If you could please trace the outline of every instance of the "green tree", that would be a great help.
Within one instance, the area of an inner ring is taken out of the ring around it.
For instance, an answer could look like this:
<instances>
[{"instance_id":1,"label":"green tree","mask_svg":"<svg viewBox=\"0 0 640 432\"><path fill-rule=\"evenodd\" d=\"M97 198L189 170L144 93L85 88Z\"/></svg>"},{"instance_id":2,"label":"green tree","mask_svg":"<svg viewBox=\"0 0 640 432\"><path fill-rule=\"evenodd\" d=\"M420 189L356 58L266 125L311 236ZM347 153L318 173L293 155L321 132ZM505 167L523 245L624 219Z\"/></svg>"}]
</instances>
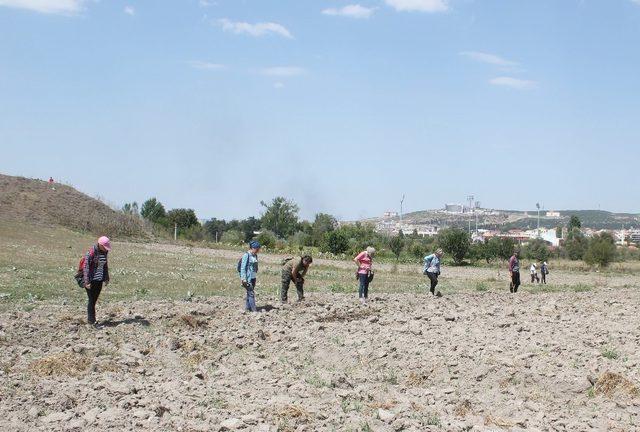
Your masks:
<instances>
[{"instance_id":1,"label":"green tree","mask_svg":"<svg viewBox=\"0 0 640 432\"><path fill-rule=\"evenodd\" d=\"M172 209L167 213L166 217L171 227L172 226L177 225L178 228L185 229L195 226L199 225L199 222L193 209L185 209Z\"/></svg>"},{"instance_id":2,"label":"green tree","mask_svg":"<svg viewBox=\"0 0 640 432\"><path fill-rule=\"evenodd\" d=\"M133 203L125 203L122 208L122 212L126 214L133 215L137 216L139 213L138 203L134 201Z\"/></svg>"},{"instance_id":3,"label":"green tree","mask_svg":"<svg viewBox=\"0 0 640 432\"><path fill-rule=\"evenodd\" d=\"M589 246L584 256L585 263L592 265L596 264L602 267L606 267L616 258L616 248L614 238L608 233L601 233L603 234L593 236L589 242Z\"/></svg>"},{"instance_id":4,"label":"green tree","mask_svg":"<svg viewBox=\"0 0 640 432\"><path fill-rule=\"evenodd\" d=\"M504 261L508 260L513 254L516 247L516 243L514 239L508 237L496 238L491 239L492 246L495 250L495 257Z\"/></svg>"},{"instance_id":5,"label":"green tree","mask_svg":"<svg viewBox=\"0 0 640 432\"><path fill-rule=\"evenodd\" d=\"M152 222L159 223L166 217L165 209L161 202L159 202L155 197L149 199L143 203L141 208L140 213L143 218L148 220Z\"/></svg>"},{"instance_id":6,"label":"green tree","mask_svg":"<svg viewBox=\"0 0 640 432\"><path fill-rule=\"evenodd\" d=\"M349 250L350 246L349 242L349 238L343 230L339 229L325 233L325 238L321 245L321 250L324 252L329 252L337 255L345 253Z\"/></svg>"},{"instance_id":7,"label":"green tree","mask_svg":"<svg viewBox=\"0 0 640 432\"><path fill-rule=\"evenodd\" d=\"M390 238L389 243L389 247L390 249L396 257L396 261L399 261L399 258L405 246L405 241L403 237L399 235L398 236L394 236Z\"/></svg>"},{"instance_id":8,"label":"green tree","mask_svg":"<svg viewBox=\"0 0 640 432\"><path fill-rule=\"evenodd\" d=\"M260 220L253 217L248 218L240 221L238 225L239 225L239 229L243 232L244 236L244 241L249 242L254 236L254 232L260 231L261 228L261 224Z\"/></svg>"},{"instance_id":9,"label":"green tree","mask_svg":"<svg viewBox=\"0 0 640 432\"><path fill-rule=\"evenodd\" d=\"M455 228L441 230L438 234L438 243L445 252L451 255L456 265L461 265L469 251L471 242L469 234L463 230Z\"/></svg>"},{"instance_id":10,"label":"green tree","mask_svg":"<svg viewBox=\"0 0 640 432\"><path fill-rule=\"evenodd\" d=\"M427 253L427 249L426 245L422 242L418 240L414 240L411 244L408 249L410 254L415 258L421 260L425 257Z\"/></svg>"},{"instance_id":11,"label":"green tree","mask_svg":"<svg viewBox=\"0 0 640 432\"><path fill-rule=\"evenodd\" d=\"M298 215L299 207L292 201L290 201L283 197L276 197L269 204L262 201L260 203L265 209L261 219L261 224L262 228L273 231L279 238L286 238L297 231L298 225Z\"/></svg>"},{"instance_id":12,"label":"green tree","mask_svg":"<svg viewBox=\"0 0 640 432\"><path fill-rule=\"evenodd\" d=\"M572 215L569 222L568 226L568 230L569 232L573 231L574 228L580 229L582 225L579 217L575 215Z\"/></svg>"},{"instance_id":13,"label":"green tree","mask_svg":"<svg viewBox=\"0 0 640 432\"><path fill-rule=\"evenodd\" d=\"M544 240L539 239L535 239L530 241L525 249L527 257L534 260L542 262L548 260L551 253L547 244Z\"/></svg>"},{"instance_id":14,"label":"green tree","mask_svg":"<svg viewBox=\"0 0 640 432\"><path fill-rule=\"evenodd\" d=\"M569 259L574 260L578 260L583 259L589 245L588 241L584 235L579 228L574 228L568 233L567 238L564 242L564 249Z\"/></svg>"},{"instance_id":15,"label":"green tree","mask_svg":"<svg viewBox=\"0 0 640 432\"><path fill-rule=\"evenodd\" d=\"M556 227L556 238L561 239L562 237L562 232L563 230L561 226L557 226L559 227Z\"/></svg>"},{"instance_id":16,"label":"green tree","mask_svg":"<svg viewBox=\"0 0 640 432\"><path fill-rule=\"evenodd\" d=\"M315 217L314 221L312 225L312 241L314 246L319 246L323 240L326 233L330 232L335 230L338 224L336 219L331 215L324 213L317 213Z\"/></svg>"}]
</instances>

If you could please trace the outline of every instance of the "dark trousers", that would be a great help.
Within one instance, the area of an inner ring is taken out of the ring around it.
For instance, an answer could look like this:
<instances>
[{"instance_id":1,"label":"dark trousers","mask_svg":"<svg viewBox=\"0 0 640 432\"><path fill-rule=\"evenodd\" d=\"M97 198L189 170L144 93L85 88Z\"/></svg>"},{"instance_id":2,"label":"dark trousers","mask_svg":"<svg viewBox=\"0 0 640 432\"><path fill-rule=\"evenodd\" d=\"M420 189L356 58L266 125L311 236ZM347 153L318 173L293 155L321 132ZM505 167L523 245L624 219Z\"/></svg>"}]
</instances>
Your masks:
<instances>
[{"instance_id":1,"label":"dark trousers","mask_svg":"<svg viewBox=\"0 0 640 432\"><path fill-rule=\"evenodd\" d=\"M515 293L520 285L520 272L518 271L514 271L511 276L510 291L510 292Z\"/></svg>"},{"instance_id":2,"label":"dark trousers","mask_svg":"<svg viewBox=\"0 0 640 432\"><path fill-rule=\"evenodd\" d=\"M103 283L98 281L95 281L91 283L90 289L86 289L88 298L87 313L87 319L88 323L93 324L96 322L96 316L95 307L99 297L102 289Z\"/></svg>"},{"instance_id":3,"label":"dark trousers","mask_svg":"<svg viewBox=\"0 0 640 432\"><path fill-rule=\"evenodd\" d=\"M246 295L245 311L257 312L257 309L255 299L255 293L256 279L252 279L247 287L245 287L247 296Z\"/></svg>"},{"instance_id":4,"label":"dark trousers","mask_svg":"<svg viewBox=\"0 0 640 432\"><path fill-rule=\"evenodd\" d=\"M286 270L282 272L282 280L281 291L280 293L282 302L287 302L288 298L288 292L290 285L293 280L291 273ZM294 282L297 292L298 301L303 300L304 296L304 281L302 278L298 278L298 282Z\"/></svg>"},{"instance_id":5,"label":"dark trousers","mask_svg":"<svg viewBox=\"0 0 640 432\"><path fill-rule=\"evenodd\" d=\"M539 282L539 278L537 273L532 273L531 276L531 283L538 282Z\"/></svg>"},{"instance_id":6,"label":"dark trousers","mask_svg":"<svg viewBox=\"0 0 640 432\"><path fill-rule=\"evenodd\" d=\"M438 283L438 276L436 273L428 272L426 274L430 281L430 292L433 294L435 294L435 289Z\"/></svg>"},{"instance_id":7,"label":"dark trousers","mask_svg":"<svg viewBox=\"0 0 640 432\"><path fill-rule=\"evenodd\" d=\"M543 270L543 272L541 272L541 282L544 284L546 284L546 274Z\"/></svg>"},{"instance_id":8,"label":"dark trousers","mask_svg":"<svg viewBox=\"0 0 640 432\"><path fill-rule=\"evenodd\" d=\"M369 278L370 277L366 274L358 274L359 284L359 297L362 298L368 298Z\"/></svg>"}]
</instances>

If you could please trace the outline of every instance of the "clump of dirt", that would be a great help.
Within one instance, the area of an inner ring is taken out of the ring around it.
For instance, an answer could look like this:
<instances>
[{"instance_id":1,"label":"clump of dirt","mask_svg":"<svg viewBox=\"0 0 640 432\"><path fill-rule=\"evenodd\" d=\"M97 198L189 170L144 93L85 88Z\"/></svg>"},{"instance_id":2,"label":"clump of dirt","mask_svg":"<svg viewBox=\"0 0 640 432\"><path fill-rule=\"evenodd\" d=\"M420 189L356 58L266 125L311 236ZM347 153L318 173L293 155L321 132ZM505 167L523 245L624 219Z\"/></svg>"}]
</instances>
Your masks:
<instances>
[{"instance_id":1,"label":"clump of dirt","mask_svg":"<svg viewBox=\"0 0 640 432\"><path fill-rule=\"evenodd\" d=\"M376 312L375 310L367 308L368 309L364 309L352 311L341 311L333 310L328 314L324 316L317 318L315 322L344 322L361 320L375 314Z\"/></svg>"}]
</instances>

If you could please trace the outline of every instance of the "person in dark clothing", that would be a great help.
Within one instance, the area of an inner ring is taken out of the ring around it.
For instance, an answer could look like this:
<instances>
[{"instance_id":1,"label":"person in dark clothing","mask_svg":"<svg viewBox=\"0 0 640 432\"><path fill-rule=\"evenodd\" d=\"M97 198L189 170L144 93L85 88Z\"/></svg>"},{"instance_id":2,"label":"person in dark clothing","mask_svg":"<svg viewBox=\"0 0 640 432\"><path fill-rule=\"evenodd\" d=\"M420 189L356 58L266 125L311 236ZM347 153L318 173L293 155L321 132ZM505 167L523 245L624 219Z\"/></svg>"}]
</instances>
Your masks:
<instances>
[{"instance_id":1,"label":"person in dark clothing","mask_svg":"<svg viewBox=\"0 0 640 432\"><path fill-rule=\"evenodd\" d=\"M304 278L313 260L310 255L305 255L300 258L291 258L285 261L283 265L281 279L282 284L281 289L281 303L287 303L288 299L288 290L292 281L297 289L298 302L304 300Z\"/></svg>"},{"instance_id":2,"label":"person in dark clothing","mask_svg":"<svg viewBox=\"0 0 640 432\"><path fill-rule=\"evenodd\" d=\"M546 277L549 272L548 270L548 266L547 262L543 262L543 263L541 266L541 283L546 284Z\"/></svg>"},{"instance_id":3,"label":"person in dark clothing","mask_svg":"<svg viewBox=\"0 0 640 432\"><path fill-rule=\"evenodd\" d=\"M88 299L87 312L87 320L89 324L96 324L96 316L95 307L101 293L103 286L109 285L109 273L107 256L112 247L108 237L103 236L98 239L97 243L86 253L83 268L83 284L87 294Z\"/></svg>"},{"instance_id":4,"label":"person in dark clothing","mask_svg":"<svg viewBox=\"0 0 640 432\"><path fill-rule=\"evenodd\" d=\"M519 255L519 251L516 250L512 256L509 260L509 271L511 279L510 284L510 293L516 293L520 284L520 276Z\"/></svg>"}]
</instances>

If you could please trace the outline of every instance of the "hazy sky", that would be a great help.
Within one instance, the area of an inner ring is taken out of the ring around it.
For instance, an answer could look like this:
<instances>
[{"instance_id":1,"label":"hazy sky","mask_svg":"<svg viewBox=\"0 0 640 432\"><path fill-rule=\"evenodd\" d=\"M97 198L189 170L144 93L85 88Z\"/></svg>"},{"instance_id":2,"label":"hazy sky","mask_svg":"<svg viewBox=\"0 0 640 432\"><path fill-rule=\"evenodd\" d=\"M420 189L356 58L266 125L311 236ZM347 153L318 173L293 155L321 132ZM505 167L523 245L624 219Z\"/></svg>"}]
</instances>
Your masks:
<instances>
[{"instance_id":1,"label":"hazy sky","mask_svg":"<svg viewBox=\"0 0 640 432\"><path fill-rule=\"evenodd\" d=\"M299 202L304 218L324 210L345 219L379 215L386 210L396 210L403 192L407 211L441 207L446 202L461 202L471 193L487 207L527 210L539 202L547 209L589 208L639 212L640 120L640 0L363 0L358 3L333 0L131 0L0 0L0 173L58 179L115 204L156 196L167 208L194 207L199 217L245 217L260 212L259 202L281 194Z\"/></svg>"}]
</instances>

